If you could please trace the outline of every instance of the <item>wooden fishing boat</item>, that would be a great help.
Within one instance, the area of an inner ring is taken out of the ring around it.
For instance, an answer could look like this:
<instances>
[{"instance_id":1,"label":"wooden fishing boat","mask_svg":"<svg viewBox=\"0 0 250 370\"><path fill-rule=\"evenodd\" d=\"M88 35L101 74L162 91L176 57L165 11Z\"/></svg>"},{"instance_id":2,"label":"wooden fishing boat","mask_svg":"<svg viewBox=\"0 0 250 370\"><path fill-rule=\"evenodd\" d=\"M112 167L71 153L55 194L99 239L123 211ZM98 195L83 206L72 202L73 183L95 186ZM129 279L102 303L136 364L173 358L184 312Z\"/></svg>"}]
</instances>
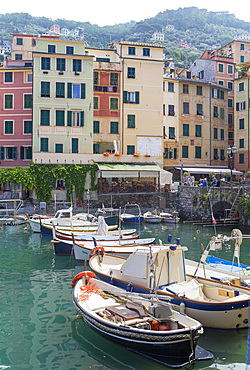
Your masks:
<instances>
[{"instance_id":1,"label":"wooden fishing boat","mask_svg":"<svg viewBox=\"0 0 250 370\"><path fill-rule=\"evenodd\" d=\"M187 316L172 310L168 303L163 304L152 297L149 299L141 296L126 293L122 290L96 279L91 271L84 271L74 277L72 281L73 293L73 303L87 325L93 330L106 339L153 360L172 368L178 368L191 364L193 365L197 359L197 352L202 353L201 359L211 360L213 358L212 354L197 347L197 341L200 335L203 331L201 324L195 320Z\"/></svg>"},{"instance_id":2,"label":"wooden fishing boat","mask_svg":"<svg viewBox=\"0 0 250 370\"><path fill-rule=\"evenodd\" d=\"M184 252L188 249L177 244L161 245L161 249L154 252L150 247L148 251L138 249L126 259L116 256L105 254L100 259L100 256L93 256L89 263L92 270L96 273L97 277L124 289L129 289L136 292L141 292L148 293L153 290L157 292L159 299L172 298L172 303L175 309L182 310L184 309L187 314L201 322L205 327L209 327L221 329L232 329L247 328L249 325L249 319L248 306L250 303L250 298L246 288L238 286L237 289L226 282L212 280L212 279L186 275L185 260Z\"/></svg>"}]
</instances>

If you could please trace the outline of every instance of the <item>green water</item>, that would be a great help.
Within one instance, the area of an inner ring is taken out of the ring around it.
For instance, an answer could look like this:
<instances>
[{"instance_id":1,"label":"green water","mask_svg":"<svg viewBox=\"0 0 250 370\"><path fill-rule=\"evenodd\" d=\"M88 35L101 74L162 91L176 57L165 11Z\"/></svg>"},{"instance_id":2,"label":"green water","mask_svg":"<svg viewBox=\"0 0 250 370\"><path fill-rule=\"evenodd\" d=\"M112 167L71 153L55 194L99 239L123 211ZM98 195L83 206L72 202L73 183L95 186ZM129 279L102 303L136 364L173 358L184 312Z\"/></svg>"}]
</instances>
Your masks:
<instances>
[{"instance_id":1,"label":"green water","mask_svg":"<svg viewBox=\"0 0 250 370\"><path fill-rule=\"evenodd\" d=\"M71 295L71 281L74 275L82 269L82 265L76 264L73 257L55 257L52 245L49 237L41 237L26 230L21 226L9 226L0 229L0 369L58 369L62 370L85 369L164 369L164 367L130 352L104 340L94 333L80 320L75 317L77 313L73 305ZM219 332L206 329L204 334L199 338L199 344L214 354L215 360L213 364L199 363L194 368L225 369L247 369L246 363L248 346L248 330L230 331ZM156 237L166 243L168 233L181 239L181 244L189 247L186 257L198 260L201 253L201 242L206 246L215 230L211 227L205 228L182 224L174 225L159 225L145 225L138 227L141 237ZM241 263L250 264L250 239L245 239L241 248ZM216 252L218 256L232 260L233 248L227 245L222 252ZM231 229L217 229L218 233L230 235ZM250 234L247 229L242 229L243 234Z\"/></svg>"}]
</instances>

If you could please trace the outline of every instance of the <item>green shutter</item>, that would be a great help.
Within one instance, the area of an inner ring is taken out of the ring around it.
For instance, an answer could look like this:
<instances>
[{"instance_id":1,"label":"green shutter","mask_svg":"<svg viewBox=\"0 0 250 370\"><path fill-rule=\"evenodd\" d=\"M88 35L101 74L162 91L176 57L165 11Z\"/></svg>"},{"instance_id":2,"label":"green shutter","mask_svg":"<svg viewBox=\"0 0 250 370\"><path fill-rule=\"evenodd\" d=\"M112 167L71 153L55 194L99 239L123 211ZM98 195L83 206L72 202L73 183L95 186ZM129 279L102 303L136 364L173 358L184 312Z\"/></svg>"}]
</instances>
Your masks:
<instances>
[{"instance_id":1,"label":"green shutter","mask_svg":"<svg viewBox=\"0 0 250 370\"><path fill-rule=\"evenodd\" d=\"M135 92L135 103L138 104L140 103L139 98L139 92L137 92L139 91Z\"/></svg>"},{"instance_id":2,"label":"green shutter","mask_svg":"<svg viewBox=\"0 0 250 370\"><path fill-rule=\"evenodd\" d=\"M5 154L4 147L1 147L1 152L0 157L1 155L1 160L4 160L5 158Z\"/></svg>"},{"instance_id":3,"label":"green shutter","mask_svg":"<svg viewBox=\"0 0 250 370\"><path fill-rule=\"evenodd\" d=\"M123 103L128 103L127 96L127 91L123 91Z\"/></svg>"},{"instance_id":4,"label":"green shutter","mask_svg":"<svg viewBox=\"0 0 250 370\"><path fill-rule=\"evenodd\" d=\"M13 159L17 159L17 147L13 147Z\"/></svg>"},{"instance_id":5,"label":"green shutter","mask_svg":"<svg viewBox=\"0 0 250 370\"><path fill-rule=\"evenodd\" d=\"M28 147L28 153L27 154L28 158L26 159L32 159L32 147L30 147L32 146Z\"/></svg>"},{"instance_id":6,"label":"green shutter","mask_svg":"<svg viewBox=\"0 0 250 370\"><path fill-rule=\"evenodd\" d=\"M84 111L81 111L81 115L80 122L81 127L85 126L84 125Z\"/></svg>"},{"instance_id":7,"label":"green shutter","mask_svg":"<svg viewBox=\"0 0 250 370\"><path fill-rule=\"evenodd\" d=\"M72 98L72 83L67 83L67 96L68 98Z\"/></svg>"},{"instance_id":8,"label":"green shutter","mask_svg":"<svg viewBox=\"0 0 250 370\"><path fill-rule=\"evenodd\" d=\"M83 83L81 85L81 99L85 99L86 97L86 85L87 84Z\"/></svg>"},{"instance_id":9,"label":"green shutter","mask_svg":"<svg viewBox=\"0 0 250 370\"><path fill-rule=\"evenodd\" d=\"M78 153L78 138L72 138L72 153Z\"/></svg>"},{"instance_id":10,"label":"green shutter","mask_svg":"<svg viewBox=\"0 0 250 370\"><path fill-rule=\"evenodd\" d=\"M20 159L24 159L24 148L22 145L20 148Z\"/></svg>"},{"instance_id":11,"label":"green shutter","mask_svg":"<svg viewBox=\"0 0 250 370\"><path fill-rule=\"evenodd\" d=\"M72 112L71 111L67 111L67 126L72 126Z\"/></svg>"}]
</instances>

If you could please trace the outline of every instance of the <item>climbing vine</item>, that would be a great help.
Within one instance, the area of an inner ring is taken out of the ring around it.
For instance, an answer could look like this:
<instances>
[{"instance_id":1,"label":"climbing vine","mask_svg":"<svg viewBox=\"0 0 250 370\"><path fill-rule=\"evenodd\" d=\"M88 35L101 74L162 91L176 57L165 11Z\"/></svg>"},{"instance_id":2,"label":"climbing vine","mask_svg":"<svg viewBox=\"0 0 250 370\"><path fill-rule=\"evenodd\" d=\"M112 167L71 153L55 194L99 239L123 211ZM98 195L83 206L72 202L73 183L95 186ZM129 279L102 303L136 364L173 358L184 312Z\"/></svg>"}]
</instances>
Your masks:
<instances>
[{"instance_id":1,"label":"climbing vine","mask_svg":"<svg viewBox=\"0 0 250 370\"><path fill-rule=\"evenodd\" d=\"M17 167L13 168L0 169L0 183L8 182L11 184L17 183L22 185L25 191L35 189L37 200L42 201L50 202L51 198L51 194L54 183L57 179L64 179L67 192L67 200L69 201L73 193L73 189L75 189L75 194L77 198L84 196L85 186L87 173L90 172L91 182L91 188L88 190L97 191L97 171L98 167L97 164L78 165L74 164L67 165L45 164L34 164L32 161L28 168Z\"/></svg>"}]
</instances>

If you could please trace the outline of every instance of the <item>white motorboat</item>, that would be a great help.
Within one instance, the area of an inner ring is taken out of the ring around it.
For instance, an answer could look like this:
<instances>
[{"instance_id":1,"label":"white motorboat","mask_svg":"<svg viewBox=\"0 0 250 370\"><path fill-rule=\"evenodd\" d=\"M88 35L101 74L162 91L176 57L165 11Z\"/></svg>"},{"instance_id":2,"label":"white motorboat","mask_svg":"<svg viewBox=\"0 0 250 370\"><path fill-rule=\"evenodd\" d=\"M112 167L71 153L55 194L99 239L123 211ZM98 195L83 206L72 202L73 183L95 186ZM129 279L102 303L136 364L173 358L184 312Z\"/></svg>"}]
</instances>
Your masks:
<instances>
[{"instance_id":1,"label":"white motorboat","mask_svg":"<svg viewBox=\"0 0 250 370\"><path fill-rule=\"evenodd\" d=\"M162 222L171 223L175 223L175 224L179 222L180 220L179 216L178 218L178 213L176 212L170 213L164 212L160 212L160 216L162 217Z\"/></svg>"},{"instance_id":2,"label":"white motorboat","mask_svg":"<svg viewBox=\"0 0 250 370\"><path fill-rule=\"evenodd\" d=\"M144 212L143 217L144 221L150 223L160 223L162 221L162 217L155 211L151 212L149 211L145 213Z\"/></svg>"},{"instance_id":3,"label":"white motorboat","mask_svg":"<svg viewBox=\"0 0 250 370\"><path fill-rule=\"evenodd\" d=\"M100 256L94 256L90 259L89 264L91 268L96 274L98 278L127 290L148 293L153 290L156 291L160 300L171 298L175 309L182 311L184 309L187 314L199 321L206 327L222 329L232 329L247 328L249 325L248 305L250 304L250 298L247 288L238 286L237 289L226 282L190 275L186 275L185 260L184 253L188 248L175 244L162 245L160 250L155 251L151 248L147 251L138 249L126 259L117 256L113 256L105 253L101 261Z\"/></svg>"},{"instance_id":4,"label":"white motorboat","mask_svg":"<svg viewBox=\"0 0 250 370\"><path fill-rule=\"evenodd\" d=\"M187 316L174 311L168 303L160 303L154 296L144 298L142 295L127 293L116 287L96 279L91 271L83 271L75 276L72 281L73 293L73 303L87 325L93 330L103 337L130 350L157 362L169 367L178 368L188 365L193 365L197 359L198 361L196 348L202 353L200 359L212 360L214 355L196 346L199 335L203 333L202 325L197 321Z\"/></svg>"},{"instance_id":5,"label":"white motorboat","mask_svg":"<svg viewBox=\"0 0 250 370\"><path fill-rule=\"evenodd\" d=\"M138 204L133 204L127 203L124 208L124 210L120 217L122 222L128 224L140 224L143 220L143 216L142 216L140 208ZM130 210L130 212L127 211ZM133 214L132 212L133 209ZM135 210L136 208L136 212Z\"/></svg>"}]
</instances>

